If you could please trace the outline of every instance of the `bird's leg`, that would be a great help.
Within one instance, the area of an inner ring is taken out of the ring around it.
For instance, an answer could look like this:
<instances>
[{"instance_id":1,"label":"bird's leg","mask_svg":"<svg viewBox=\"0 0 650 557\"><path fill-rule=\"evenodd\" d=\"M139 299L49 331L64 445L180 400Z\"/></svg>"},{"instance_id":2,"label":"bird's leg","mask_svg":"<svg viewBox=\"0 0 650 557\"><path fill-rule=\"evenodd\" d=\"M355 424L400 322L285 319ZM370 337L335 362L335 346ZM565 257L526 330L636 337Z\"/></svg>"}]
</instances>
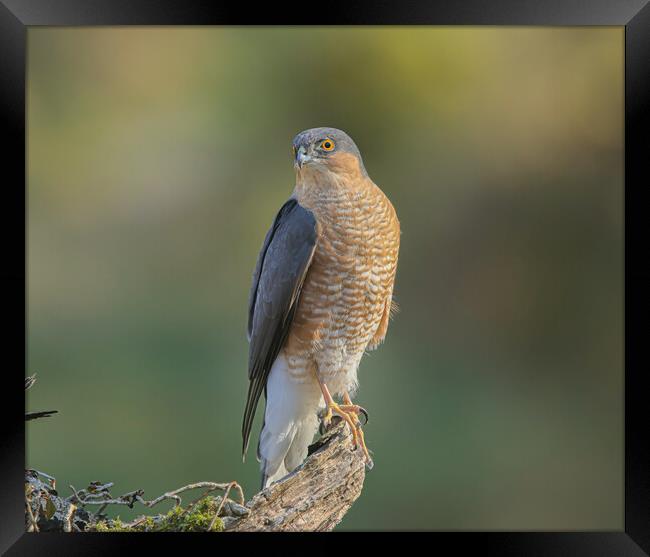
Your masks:
<instances>
[{"instance_id":1,"label":"bird's leg","mask_svg":"<svg viewBox=\"0 0 650 557\"><path fill-rule=\"evenodd\" d=\"M368 421L368 413L363 407L353 404L348 392L346 390L343 395L343 405L340 406L341 409L352 414L357 432L357 439L362 449L368 470L373 468L373 462L369 454L369 452L365 443L364 434L359 417L360 414L364 414L365 420L364 426Z\"/></svg>"},{"instance_id":2,"label":"bird's leg","mask_svg":"<svg viewBox=\"0 0 650 557\"><path fill-rule=\"evenodd\" d=\"M366 417L367 423L367 413L364 409L357 405L353 405L351 400L347 392L344 393L343 400L344 404L340 405L334 401L325 383L319 381L320 386L322 391L326 406L326 411L322 421L327 429L334 413L339 416L348 423L352 432L354 445L355 449L361 447L367 467L371 470L373 463L366 446L363 433L358 415L362 412Z\"/></svg>"},{"instance_id":3,"label":"bird's leg","mask_svg":"<svg viewBox=\"0 0 650 557\"><path fill-rule=\"evenodd\" d=\"M325 383L324 383L319 380L319 384L322 392L326 407L322 420L325 429L329 428L331 424L333 415L335 413L347 422L353 428L353 422L351 422L351 418L344 412L339 410L340 406L335 402L328 389Z\"/></svg>"}]
</instances>

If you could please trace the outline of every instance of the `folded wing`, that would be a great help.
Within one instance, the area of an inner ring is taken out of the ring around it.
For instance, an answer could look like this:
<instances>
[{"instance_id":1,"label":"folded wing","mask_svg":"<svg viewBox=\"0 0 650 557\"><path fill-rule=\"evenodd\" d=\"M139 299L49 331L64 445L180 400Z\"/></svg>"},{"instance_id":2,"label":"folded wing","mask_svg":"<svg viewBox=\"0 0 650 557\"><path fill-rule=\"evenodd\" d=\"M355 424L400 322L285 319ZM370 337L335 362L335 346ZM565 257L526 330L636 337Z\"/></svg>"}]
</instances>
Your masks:
<instances>
[{"instance_id":1,"label":"folded wing","mask_svg":"<svg viewBox=\"0 0 650 557\"><path fill-rule=\"evenodd\" d=\"M281 208L266 236L256 264L249 300L248 332L249 346L249 386L242 428L243 444L243 455L247 451L251 429L258 401L265 387L270 370L287 337L295 312L304 281L315 250L318 234L318 225L313 213L303 207L294 199L290 199Z\"/></svg>"}]
</instances>

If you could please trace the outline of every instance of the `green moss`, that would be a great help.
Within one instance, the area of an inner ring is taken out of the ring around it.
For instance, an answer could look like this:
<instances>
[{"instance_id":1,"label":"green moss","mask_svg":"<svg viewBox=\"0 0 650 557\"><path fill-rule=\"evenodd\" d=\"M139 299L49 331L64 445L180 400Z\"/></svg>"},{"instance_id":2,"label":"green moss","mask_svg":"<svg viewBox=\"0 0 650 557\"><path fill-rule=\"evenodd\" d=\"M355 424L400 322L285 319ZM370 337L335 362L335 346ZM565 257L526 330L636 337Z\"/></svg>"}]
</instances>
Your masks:
<instances>
[{"instance_id":1,"label":"green moss","mask_svg":"<svg viewBox=\"0 0 650 557\"><path fill-rule=\"evenodd\" d=\"M134 530L127 527L123 524L119 518L108 521L101 521L96 524L92 527L88 528L89 531L104 532L129 532Z\"/></svg>"},{"instance_id":2,"label":"green moss","mask_svg":"<svg viewBox=\"0 0 650 557\"><path fill-rule=\"evenodd\" d=\"M222 498L208 496L199 501L188 511L179 506L172 508L166 515L150 516L133 527L126 527L119 518L99 522L88 529L89 531L106 532L207 532ZM217 518L211 531L223 531L224 526L221 519Z\"/></svg>"}]
</instances>

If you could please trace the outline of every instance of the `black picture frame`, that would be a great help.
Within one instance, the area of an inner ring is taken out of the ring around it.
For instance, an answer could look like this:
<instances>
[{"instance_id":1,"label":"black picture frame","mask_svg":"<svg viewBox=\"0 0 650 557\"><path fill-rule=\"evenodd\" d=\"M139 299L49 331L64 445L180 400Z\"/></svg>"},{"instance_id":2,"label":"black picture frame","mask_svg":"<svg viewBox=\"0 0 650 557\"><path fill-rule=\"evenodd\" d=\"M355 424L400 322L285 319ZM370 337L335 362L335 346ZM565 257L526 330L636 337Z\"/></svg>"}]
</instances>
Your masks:
<instances>
[{"instance_id":1,"label":"black picture frame","mask_svg":"<svg viewBox=\"0 0 650 557\"><path fill-rule=\"evenodd\" d=\"M3 161L2 215L4 264L2 270L5 354L13 356L5 366L0 479L0 550L9 555L99 555L141 551L161 541L160 535L136 536L113 534L26 534L24 526L24 491L25 430L22 404L9 404L24 388L20 369L25 367L25 337L26 271L25 260L26 166L25 96L27 27L38 26L160 25L306 25L319 24L428 25L625 26L625 258L625 371L625 531L593 532L430 532L417 534L431 536L432 552L444 541L453 545L455 554L467 552L505 556L635 556L650 553L650 458L647 429L650 417L643 377L650 367L645 341L649 300L650 258L643 244L648 228L648 167L650 140L650 6L646 0L484 0L397 2L370 0L351 2L329 1L310 11L304 3L256 5L191 0L0 0L0 102L5 142ZM244 550L242 537L181 534L164 539L165 550L194 552L194 544L211 544L220 551ZM304 544L302 551L313 552L327 547L343 549L353 541L349 534L344 538L321 539L316 546L308 535L292 535L291 543ZM236 548L223 547L234 542Z\"/></svg>"}]
</instances>

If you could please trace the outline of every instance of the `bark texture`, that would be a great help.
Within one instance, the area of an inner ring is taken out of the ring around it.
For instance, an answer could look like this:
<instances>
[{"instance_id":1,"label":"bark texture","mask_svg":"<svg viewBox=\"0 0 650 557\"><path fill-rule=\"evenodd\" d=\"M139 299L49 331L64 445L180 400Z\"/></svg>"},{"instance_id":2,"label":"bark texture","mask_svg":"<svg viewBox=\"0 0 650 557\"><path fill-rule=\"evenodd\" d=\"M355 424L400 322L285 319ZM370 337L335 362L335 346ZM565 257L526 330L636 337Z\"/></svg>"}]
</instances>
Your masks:
<instances>
[{"instance_id":1,"label":"bark texture","mask_svg":"<svg viewBox=\"0 0 650 557\"><path fill-rule=\"evenodd\" d=\"M314 445L310 448L311 454L301 466L282 480L273 484L253 497L246 506L251 512L244 517L232 520L224 519L225 531L330 531L337 525L361 493L365 476L365 467L361 451L353 449L352 436L348 427L344 423L340 423Z\"/></svg>"}]
</instances>

